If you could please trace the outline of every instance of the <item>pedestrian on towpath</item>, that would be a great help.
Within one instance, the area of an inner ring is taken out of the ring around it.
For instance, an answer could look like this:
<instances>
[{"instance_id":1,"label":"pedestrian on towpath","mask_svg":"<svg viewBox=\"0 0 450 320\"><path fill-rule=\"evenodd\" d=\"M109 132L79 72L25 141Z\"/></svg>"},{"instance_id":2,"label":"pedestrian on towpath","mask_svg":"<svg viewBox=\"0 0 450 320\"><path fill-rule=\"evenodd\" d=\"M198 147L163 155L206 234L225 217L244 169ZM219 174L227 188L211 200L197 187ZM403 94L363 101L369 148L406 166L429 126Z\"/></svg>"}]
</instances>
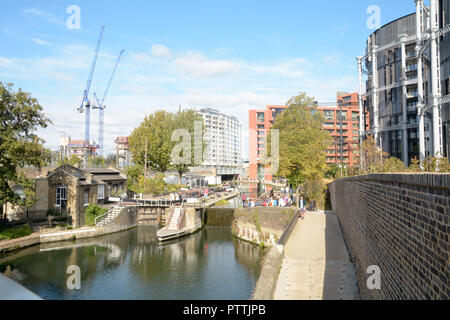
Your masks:
<instances>
[{"instance_id":1,"label":"pedestrian on towpath","mask_svg":"<svg viewBox=\"0 0 450 320\"><path fill-rule=\"evenodd\" d=\"M300 218L303 219L304 219L305 207L305 201L303 197L304 196L301 196L299 202L300 214Z\"/></svg>"}]
</instances>

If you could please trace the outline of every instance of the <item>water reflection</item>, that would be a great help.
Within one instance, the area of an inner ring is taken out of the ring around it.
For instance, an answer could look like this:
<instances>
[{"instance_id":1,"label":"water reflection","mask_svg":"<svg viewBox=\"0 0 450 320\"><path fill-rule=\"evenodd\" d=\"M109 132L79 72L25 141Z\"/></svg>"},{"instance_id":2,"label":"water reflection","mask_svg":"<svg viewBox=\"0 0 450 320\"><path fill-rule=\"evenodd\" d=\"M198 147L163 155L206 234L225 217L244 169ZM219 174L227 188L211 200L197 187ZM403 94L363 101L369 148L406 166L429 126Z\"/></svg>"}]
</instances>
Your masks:
<instances>
[{"instance_id":1,"label":"water reflection","mask_svg":"<svg viewBox=\"0 0 450 320\"><path fill-rule=\"evenodd\" d=\"M159 244L156 237L157 227L144 226L129 231L92 239L47 244L36 247L26 255L19 253L0 260L0 272L4 272L9 265L14 272L18 281L45 299L246 299L250 297L260 272L263 252L260 248L232 237L230 229L209 227L193 235L169 243ZM66 270L69 265L77 265L81 268L82 289L71 291L66 288L67 275Z\"/></svg>"}]
</instances>

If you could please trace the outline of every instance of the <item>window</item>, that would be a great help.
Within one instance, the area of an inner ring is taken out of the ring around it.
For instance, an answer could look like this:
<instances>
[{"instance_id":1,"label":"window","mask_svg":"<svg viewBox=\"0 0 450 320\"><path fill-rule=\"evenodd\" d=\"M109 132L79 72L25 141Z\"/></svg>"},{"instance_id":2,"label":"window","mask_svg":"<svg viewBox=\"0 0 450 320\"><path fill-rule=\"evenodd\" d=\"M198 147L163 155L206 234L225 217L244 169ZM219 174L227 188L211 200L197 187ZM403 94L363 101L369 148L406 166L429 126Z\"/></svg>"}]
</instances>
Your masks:
<instances>
[{"instance_id":1,"label":"window","mask_svg":"<svg viewBox=\"0 0 450 320\"><path fill-rule=\"evenodd\" d=\"M334 111L332 110L324 110L324 115L326 120L334 120Z\"/></svg>"},{"instance_id":2,"label":"window","mask_svg":"<svg viewBox=\"0 0 450 320\"><path fill-rule=\"evenodd\" d=\"M84 204L85 206L89 205L89 189L86 189L84 192Z\"/></svg>"},{"instance_id":3,"label":"window","mask_svg":"<svg viewBox=\"0 0 450 320\"><path fill-rule=\"evenodd\" d=\"M98 197L96 198L100 199L104 199L105 195L104 196L105 187L104 189L105 185L98 185Z\"/></svg>"},{"instance_id":4,"label":"window","mask_svg":"<svg viewBox=\"0 0 450 320\"><path fill-rule=\"evenodd\" d=\"M264 129L264 125L257 125L257 129Z\"/></svg>"},{"instance_id":5,"label":"window","mask_svg":"<svg viewBox=\"0 0 450 320\"><path fill-rule=\"evenodd\" d=\"M257 122L261 122L260 123L264 122L264 113L260 112L258 112L257 115Z\"/></svg>"},{"instance_id":6,"label":"window","mask_svg":"<svg viewBox=\"0 0 450 320\"><path fill-rule=\"evenodd\" d=\"M66 200L67 200L67 187L57 187L56 190L56 205L61 206L62 202Z\"/></svg>"}]
</instances>

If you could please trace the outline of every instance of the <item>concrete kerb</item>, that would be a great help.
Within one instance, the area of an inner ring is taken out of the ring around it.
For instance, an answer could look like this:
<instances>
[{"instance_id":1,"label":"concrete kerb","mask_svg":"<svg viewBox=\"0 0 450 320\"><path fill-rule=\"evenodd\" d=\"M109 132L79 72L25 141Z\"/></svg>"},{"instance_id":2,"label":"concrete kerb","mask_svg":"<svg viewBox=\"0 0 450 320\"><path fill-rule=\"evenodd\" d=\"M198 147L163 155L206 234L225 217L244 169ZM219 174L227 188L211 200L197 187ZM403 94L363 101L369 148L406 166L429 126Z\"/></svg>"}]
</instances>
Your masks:
<instances>
[{"instance_id":1,"label":"concrete kerb","mask_svg":"<svg viewBox=\"0 0 450 320\"><path fill-rule=\"evenodd\" d=\"M67 231L63 231L54 233L36 234L29 236L12 240L4 241L4 243L0 243L0 252L3 253L13 251L38 244L43 243L55 242L79 239L92 238L104 235L111 234L128 230L137 227L137 225L131 225L127 226L121 226L106 228L91 228Z\"/></svg>"},{"instance_id":2,"label":"concrete kerb","mask_svg":"<svg viewBox=\"0 0 450 320\"><path fill-rule=\"evenodd\" d=\"M35 233L28 236L20 238L9 240L1 241L0 244L0 253L2 253L16 250L34 245L40 243L40 235L36 233Z\"/></svg>"},{"instance_id":3,"label":"concrete kerb","mask_svg":"<svg viewBox=\"0 0 450 320\"><path fill-rule=\"evenodd\" d=\"M257 282L252 298L252 300L273 300L279 275L284 257L284 247L288 241L289 237L297 223L299 218L298 214L296 213L285 230L279 242L270 249L263 262L260 276Z\"/></svg>"},{"instance_id":4,"label":"concrete kerb","mask_svg":"<svg viewBox=\"0 0 450 320\"><path fill-rule=\"evenodd\" d=\"M284 259L284 245L278 244L272 247L264 259L263 265L260 276L257 283L251 300L273 300L273 298L277 283L283 259Z\"/></svg>"}]
</instances>

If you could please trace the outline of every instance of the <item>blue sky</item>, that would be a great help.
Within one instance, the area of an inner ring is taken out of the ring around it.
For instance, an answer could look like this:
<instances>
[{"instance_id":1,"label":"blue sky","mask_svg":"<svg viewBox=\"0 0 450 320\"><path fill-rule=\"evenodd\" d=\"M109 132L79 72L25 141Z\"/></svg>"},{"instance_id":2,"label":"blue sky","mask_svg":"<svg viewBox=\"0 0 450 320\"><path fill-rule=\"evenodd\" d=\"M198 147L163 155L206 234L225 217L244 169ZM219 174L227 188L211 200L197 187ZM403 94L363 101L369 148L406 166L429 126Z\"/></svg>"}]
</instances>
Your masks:
<instances>
[{"instance_id":1,"label":"blue sky","mask_svg":"<svg viewBox=\"0 0 450 320\"><path fill-rule=\"evenodd\" d=\"M357 87L356 56L363 54L365 41L371 31L366 24L369 15L365 12L370 5L377 5L381 10L381 24L413 12L415 8L414 1L409 0L275 1L254 0L200 1L105 1L101 0L91 1L0 1L0 81L13 83L37 98L55 124L40 133L51 148L58 145L60 132L65 132L73 138L84 138L84 116L75 110L80 104L101 25L106 27L91 91L102 95L120 49L126 49L126 53L117 73L106 101L105 122L105 152L114 151L113 138L120 135L128 135L140 122L144 116L158 109L177 110L178 106L198 108L211 107L240 118L243 128L243 156L247 158L248 134L248 110L271 104L282 104L302 90L322 101L335 101L336 91L355 91ZM81 11L81 30L69 30L65 22L70 15L65 10L71 5L78 5ZM91 111L91 139L98 140L97 127L98 112Z\"/></svg>"}]
</instances>

